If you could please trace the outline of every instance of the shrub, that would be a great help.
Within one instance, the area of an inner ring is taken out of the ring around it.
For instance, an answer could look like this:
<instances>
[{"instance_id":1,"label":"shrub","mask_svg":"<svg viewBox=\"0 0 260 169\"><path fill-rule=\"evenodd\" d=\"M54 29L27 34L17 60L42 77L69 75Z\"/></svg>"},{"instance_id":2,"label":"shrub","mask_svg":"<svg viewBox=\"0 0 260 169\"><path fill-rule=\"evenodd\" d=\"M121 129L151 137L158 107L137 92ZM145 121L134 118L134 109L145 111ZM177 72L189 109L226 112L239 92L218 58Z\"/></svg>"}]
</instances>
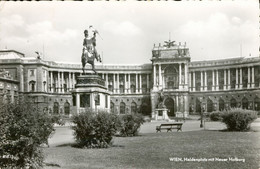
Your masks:
<instances>
[{"instance_id":1,"label":"shrub","mask_svg":"<svg viewBox=\"0 0 260 169\"><path fill-rule=\"evenodd\" d=\"M106 148L110 146L111 144L112 138L114 134L115 134L119 123L118 124L118 119L117 115L108 113L103 111L93 112L90 110L87 111L79 114L73 115L72 120L72 121L75 125L71 127L74 131L74 135L79 147L96 148Z\"/></svg>"},{"instance_id":2,"label":"shrub","mask_svg":"<svg viewBox=\"0 0 260 169\"><path fill-rule=\"evenodd\" d=\"M48 143L48 139L50 135L54 130L52 119L49 115L43 112L38 111L34 106L28 103L21 102L17 104L1 104L0 113L0 168L38 168L42 166L43 162L43 154L40 145L44 143Z\"/></svg>"},{"instance_id":3,"label":"shrub","mask_svg":"<svg viewBox=\"0 0 260 169\"><path fill-rule=\"evenodd\" d=\"M121 136L136 136L138 135L138 131L140 127L145 121L142 115L140 114L128 114L120 116L120 127L119 132Z\"/></svg>"},{"instance_id":4,"label":"shrub","mask_svg":"<svg viewBox=\"0 0 260 169\"><path fill-rule=\"evenodd\" d=\"M223 117L222 122L226 124L228 130L233 131L246 131L250 129L250 125L257 117L256 112L252 111L253 110L236 109L232 109L228 111L221 116Z\"/></svg>"},{"instance_id":5,"label":"shrub","mask_svg":"<svg viewBox=\"0 0 260 169\"><path fill-rule=\"evenodd\" d=\"M222 117L223 113L221 112L212 112L212 114L211 112L209 116L211 121L221 121L222 119Z\"/></svg>"}]
</instances>

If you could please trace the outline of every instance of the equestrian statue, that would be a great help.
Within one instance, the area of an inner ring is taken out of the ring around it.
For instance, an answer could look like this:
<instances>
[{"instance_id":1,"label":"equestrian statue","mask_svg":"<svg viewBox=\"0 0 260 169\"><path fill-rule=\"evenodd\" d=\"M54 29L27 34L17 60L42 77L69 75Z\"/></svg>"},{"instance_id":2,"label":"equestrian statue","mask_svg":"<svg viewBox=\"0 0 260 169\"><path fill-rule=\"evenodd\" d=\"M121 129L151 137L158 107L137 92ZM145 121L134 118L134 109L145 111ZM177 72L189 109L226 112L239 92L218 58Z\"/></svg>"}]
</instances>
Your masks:
<instances>
[{"instance_id":1,"label":"equestrian statue","mask_svg":"<svg viewBox=\"0 0 260 169\"><path fill-rule=\"evenodd\" d=\"M86 63L88 63L92 65L92 70L96 73L94 61L95 59L100 62L102 61L100 55L97 53L96 48L96 34L99 33L95 30L92 32L94 32L93 37L90 38L88 34L88 30L85 30L84 33L85 39L84 37L83 46L82 56L81 58L83 74L85 74L85 67ZM92 27L91 25L90 28Z\"/></svg>"}]
</instances>

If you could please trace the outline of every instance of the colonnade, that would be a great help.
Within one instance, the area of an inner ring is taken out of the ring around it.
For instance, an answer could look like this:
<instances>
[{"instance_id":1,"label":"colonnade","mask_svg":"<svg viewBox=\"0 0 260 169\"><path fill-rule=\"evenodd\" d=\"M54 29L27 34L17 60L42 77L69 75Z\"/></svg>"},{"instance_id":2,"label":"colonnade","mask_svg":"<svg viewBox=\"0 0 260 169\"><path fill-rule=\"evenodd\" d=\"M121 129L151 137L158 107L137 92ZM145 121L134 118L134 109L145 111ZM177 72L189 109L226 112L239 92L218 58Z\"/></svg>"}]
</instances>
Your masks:
<instances>
[{"instance_id":1,"label":"colonnade","mask_svg":"<svg viewBox=\"0 0 260 169\"><path fill-rule=\"evenodd\" d=\"M112 94L117 94L124 93L129 94L133 93L142 94L144 86L145 86L145 91L149 93L150 87L150 73L99 73L100 77L105 80L105 84L108 89L111 89ZM69 90L74 89L76 82L76 76L80 75L80 73L78 72L73 72L53 71L49 71L49 82L48 91L52 93L62 93L69 92ZM131 85L135 85L134 86L135 91L131 91ZM120 86L122 86L123 91L120 91ZM144 82L143 78L147 79ZM132 80L130 79L134 79L134 81ZM66 88L64 86L65 84ZM113 78L108 78L111 77Z\"/></svg>"},{"instance_id":2,"label":"colonnade","mask_svg":"<svg viewBox=\"0 0 260 169\"><path fill-rule=\"evenodd\" d=\"M249 67L229 68L220 69L206 70L198 70L190 71L189 74L190 86L189 84L190 90L190 91L205 91L210 90L215 91L222 90L230 90L231 88L231 81L232 77L231 73L231 69L235 70L235 89L241 89L246 87L244 86L243 88L243 69L247 68L247 84L246 88L254 88L255 86L255 81L254 66L247 66ZM210 77L212 81L212 84L211 89L208 88L208 78ZM200 89L198 90L196 88L196 84L197 80L200 80ZM220 78L220 72L223 72L223 83L221 83ZM196 78L200 73L200 79ZM224 86L221 89L220 86ZM208 74L212 73L211 74L211 75Z\"/></svg>"},{"instance_id":3,"label":"colonnade","mask_svg":"<svg viewBox=\"0 0 260 169\"><path fill-rule=\"evenodd\" d=\"M165 88L164 71L162 69L162 63L155 63L157 64L153 64L153 79L154 89L159 89ZM178 63L178 75L179 89L183 89L188 88L188 67L187 63Z\"/></svg>"}]
</instances>

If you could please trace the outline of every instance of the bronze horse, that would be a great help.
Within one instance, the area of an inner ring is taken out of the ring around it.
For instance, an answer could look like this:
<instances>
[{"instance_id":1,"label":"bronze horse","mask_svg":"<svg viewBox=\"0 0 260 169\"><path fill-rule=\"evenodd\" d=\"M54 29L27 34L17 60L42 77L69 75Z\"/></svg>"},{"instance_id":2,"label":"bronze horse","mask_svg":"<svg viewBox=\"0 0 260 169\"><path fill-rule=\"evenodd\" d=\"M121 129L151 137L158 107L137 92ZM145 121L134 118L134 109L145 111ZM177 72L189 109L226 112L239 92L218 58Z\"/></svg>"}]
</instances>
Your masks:
<instances>
[{"instance_id":1,"label":"bronze horse","mask_svg":"<svg viewBox=\"0 0 260 169\"><path fill-rule=\"evenodd\" d=\"M85 74L85 67L86 63L88 63L92 66L92 70L96 73L94 61L95 59L100 62L102 62L100 55L95 52L92 53L88 52L84 47L83 50L81 59L82 65L83 74Z\"/></svg>"}]
</instances>

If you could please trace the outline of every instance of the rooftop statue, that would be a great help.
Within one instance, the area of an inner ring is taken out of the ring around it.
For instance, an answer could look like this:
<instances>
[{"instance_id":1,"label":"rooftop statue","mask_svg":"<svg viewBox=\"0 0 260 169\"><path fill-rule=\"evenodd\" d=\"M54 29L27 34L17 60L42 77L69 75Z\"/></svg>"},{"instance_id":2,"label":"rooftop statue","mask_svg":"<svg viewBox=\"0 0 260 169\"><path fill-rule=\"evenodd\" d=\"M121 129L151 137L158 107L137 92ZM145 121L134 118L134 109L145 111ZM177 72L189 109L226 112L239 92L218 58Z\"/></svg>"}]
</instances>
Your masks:
<instances>
[{"instance_id":1,"label":"rooftop statue","mask_svg":"<svg viewBox=\"0 0 260 169\"><path fill-rule=\"evenodd\" d=\"M165 44L164 46L168 48L173 47L171 46L175 46L174 42L175 44L175 41L168 40L170 41L165 41L164 40Z\"/></svg>"},{"instance_id":2,"label":"rooftop statue","mask_svg":"<svg viewBox=\"0 0 260 169\"><path fill-rule=\"evenodd\" d=\"M86 63L88 63L92 65L92 70L96 73L94 61L95 59L100 62L101 62L101 58L99 54L97 53L96 46L96 34L99 33L95 30L93 30L93 37L89 37L88 30L85 30L84 33L85 39L84 37L83 44L83 48L82 55L81 59L82 65L83 74L85 74L85 67ZM93 28L91 25L90 28Z\"/></svg>"}]
</instances>

